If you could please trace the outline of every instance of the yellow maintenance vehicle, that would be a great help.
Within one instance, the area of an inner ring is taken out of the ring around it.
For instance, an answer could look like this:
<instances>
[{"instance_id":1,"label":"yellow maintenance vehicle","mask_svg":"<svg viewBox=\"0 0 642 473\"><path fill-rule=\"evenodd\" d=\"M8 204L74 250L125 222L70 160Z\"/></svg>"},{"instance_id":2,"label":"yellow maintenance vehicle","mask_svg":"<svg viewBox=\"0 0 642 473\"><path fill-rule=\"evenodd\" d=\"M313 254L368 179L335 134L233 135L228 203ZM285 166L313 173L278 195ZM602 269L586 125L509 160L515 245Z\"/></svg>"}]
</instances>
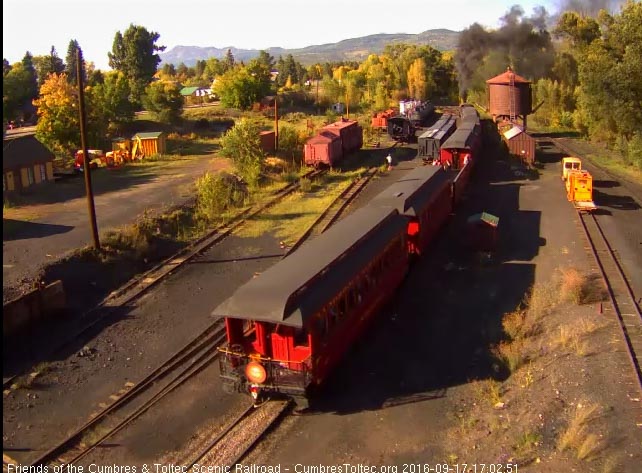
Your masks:
<instances>
[{"instance_id":1,"label":"yellow maintenance vehicle","mask_svg":"<svg viewBox=\"0 0 642 473\"><path fill-rule=\"evenodd\" d=\"M109 166L121 166L127 162L131 162L137 159L142 159L144 156L143 149L141 145L141 141L139 137L136 136L131 139L120 138L112 141L112 151L106 153L106 159Z\"/></svg>"},{"instance_id":2,"label":"yellow maintenance vehicle","mask_svg":"<svg viewBox=\"0 0 642 473\"><path fill-rule=\"evenodd\" d=\"M565 182L567 180L568 172L576 170L581 170L582 168L580 159L575 157L564 157L562 160L562 178Z\"/></svg>"},{"instance_id":3,"label":"yellow maintenance vehicle","mask_svg":"<svg viewBox=\"0 0 642 473\"><path fill-rule=\"evenodd\" d=\"M591 174L586 170L569 170L566 179L566 183L567 199L572 202L575 208L580 211L592 211L597 209L597 207L594 203L592 194L593 188L593 179Z\"/></svg>"}]
</instances>

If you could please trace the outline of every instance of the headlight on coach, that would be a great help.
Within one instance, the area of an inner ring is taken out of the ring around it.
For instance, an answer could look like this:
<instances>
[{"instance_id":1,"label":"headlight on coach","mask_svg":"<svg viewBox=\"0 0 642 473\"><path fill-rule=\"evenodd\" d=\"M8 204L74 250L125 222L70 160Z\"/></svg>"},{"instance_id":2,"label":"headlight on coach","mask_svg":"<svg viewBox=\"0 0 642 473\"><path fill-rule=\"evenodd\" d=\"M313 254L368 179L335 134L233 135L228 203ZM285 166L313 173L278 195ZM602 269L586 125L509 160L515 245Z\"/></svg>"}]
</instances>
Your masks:
<instances>
[{"instance_id":1,"label":"headlight on coach","mask_svg":"<svg viewBox=\"0 0 642 473\"><path fill-rule=\"evenodd\" d=\"M245 369L245 374L247 378L251 383L256 384L262 384L266 381L267 377L267 373L264 367L259 363L255 361L248 363Z\"/></svg>"}]
</instances>

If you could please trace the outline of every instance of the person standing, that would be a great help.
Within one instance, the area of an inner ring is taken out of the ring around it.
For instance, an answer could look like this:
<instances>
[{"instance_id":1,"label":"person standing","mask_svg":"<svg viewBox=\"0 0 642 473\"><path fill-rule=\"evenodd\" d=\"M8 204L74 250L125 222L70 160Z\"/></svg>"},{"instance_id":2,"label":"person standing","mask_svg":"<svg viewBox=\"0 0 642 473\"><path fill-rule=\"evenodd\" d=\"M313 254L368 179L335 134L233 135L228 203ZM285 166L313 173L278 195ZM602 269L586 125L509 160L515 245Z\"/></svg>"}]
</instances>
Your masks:
<instances>
[{"instance_id":1,"label":"person standing","mask_svg":"<svg viewBox=\"0 0 642 473\"><path fill-rule=\"evenodd\" d=\"M392 157L390 153L389 153L386 158L387 166L388 164L387 170L390 171L392 170Z\"/></svg>"}]
</instances>

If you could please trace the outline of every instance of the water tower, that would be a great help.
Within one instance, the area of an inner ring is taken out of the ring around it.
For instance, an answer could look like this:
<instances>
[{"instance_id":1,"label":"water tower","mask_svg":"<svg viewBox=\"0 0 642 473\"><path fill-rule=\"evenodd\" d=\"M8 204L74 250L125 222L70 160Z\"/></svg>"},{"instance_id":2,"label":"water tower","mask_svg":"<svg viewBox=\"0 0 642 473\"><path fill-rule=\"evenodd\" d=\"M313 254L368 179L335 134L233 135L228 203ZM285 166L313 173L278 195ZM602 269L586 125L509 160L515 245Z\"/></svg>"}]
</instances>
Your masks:
<instances>
[{"instance_id":1,"label":"water tower","mask_svg":"<svg viewBox=\"0 0 642 473\"><path fill-rule=\"evenodd\" d=\"M531 82L515 73L508 66L507 71L497 76L486 81L487 85L487 98L489 106L489 111L495 122L508 122L512 124L519 125L518 120L521 120L521 129L526 130L527 115L533 113L532 104L532 95Z\"/></svg>"}]
</instances>

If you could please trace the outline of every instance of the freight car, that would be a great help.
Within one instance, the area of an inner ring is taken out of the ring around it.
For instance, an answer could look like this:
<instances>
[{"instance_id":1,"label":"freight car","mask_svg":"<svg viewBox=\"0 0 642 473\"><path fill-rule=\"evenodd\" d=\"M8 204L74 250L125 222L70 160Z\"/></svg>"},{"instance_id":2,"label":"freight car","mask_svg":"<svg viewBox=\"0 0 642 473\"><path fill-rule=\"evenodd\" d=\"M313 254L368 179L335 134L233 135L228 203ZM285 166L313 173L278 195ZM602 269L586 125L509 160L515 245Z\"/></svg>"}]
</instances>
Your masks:
<instances>
[{"instance_id":1,"label":"freight car","mask_svg":"<svg viewBox=\"0 0 642 473\"><path fill-rule=\"evenodd\" d=\"M304 161L306 165L317 167L323 165L332 167L347 155L360 149L363 144L363 131L358 122L351 120L343 119L339 121L323 127L319 134L309 139L304 146Z\"/></svg>"},{"instance_id":2,"label":"freight car","mask_svg":"<svg viewBox=\"0 0 642 473\"><path fill-rule=\"evenodd\" d=\"M371 121L371 127L376 129L380 129L387 130L387 120L391 117L395 115L395 111L392 109L388 109L388 110L374 114Z\"/></svg>"},{"instance_id":3,"label":"freight car","mask_svg":"<svg viewBox=\"0 0 642 473\"><path fill-rule=\"evenodd\" d=\"M456 117L453 115L445 114L429 129L418 136L418 148L417 157L427 161L438 160L440 155L440 150L441 146L450 136L456 130Z\"/></svg>"},{"instance_id":4,"label":"freight car","mask_svg":"<svg viewBox=\"0 0 642 473\"><path fill-rule=\"evenodd\" d=\"M320 167L320 165L326 165L331 167L338 163L343 156L343 152L340 137L331 133L322 131L317 135L309 139L304 146L304 156L305 164L309 166Z\"/></svg>"},{"instance_id":5,"label":"freight car","mask_svg":"<svg viewBox=\"0 0 642 473\"><path fill-rule=\"evenodd\" d=\"M220 373L226 391L250 394L255 401L264 396L288 395L295 398L301 409L307 407L309 396L323 383L363 332L369 322L394 294L409 269L411 257L424 253L452 212L455 193L461 193L468 180L458 178L469 166L457 173L434 166L425 166L411 172L383 192L365 207L344 218L332 227L241 287L227 300L213 311L213 315L226 318L227 343L220 349Z\"/></svg>"},{"instance_id":6,"label":"freight car","mask_svg":"<svg viewBox=\"0 0 642 473\"><path fill-rule=\"evenodd\" d=\"M360 149L363 144L363 130L356 120L342 119L341 120L325 126L323 127L322 132L328 132L339 137L341 141L343 155L345 156Z\"/></svg>"}]
</instances>

